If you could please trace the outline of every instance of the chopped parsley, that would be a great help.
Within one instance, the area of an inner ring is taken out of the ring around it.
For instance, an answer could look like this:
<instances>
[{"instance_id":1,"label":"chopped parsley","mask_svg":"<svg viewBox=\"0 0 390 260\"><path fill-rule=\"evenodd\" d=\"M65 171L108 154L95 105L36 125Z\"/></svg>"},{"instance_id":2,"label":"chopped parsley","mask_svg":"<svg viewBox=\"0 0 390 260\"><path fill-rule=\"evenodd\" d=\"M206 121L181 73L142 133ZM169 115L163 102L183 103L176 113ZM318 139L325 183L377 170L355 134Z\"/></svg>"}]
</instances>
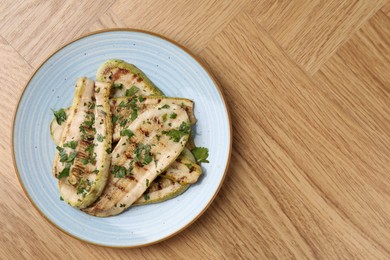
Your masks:
<instances>
[{"instance_id":1,"label":"chopped parsley","mask_svg":"<svg viewBox=\"0 0 390 260\"><path fill-rule=\"evenodd\" d=\"M131 113L130 119L133 121L138 117L138 108L134 108L132 112Z\"/></svg>"},{"instance_id":2,"label":"chopped parsley","mask_svg":"<svg viewBox=\"0 0 390 260\"><path fill-rule=\"evenodd\" d=\"M142 96L139 96L138 98L139 102L142 102L146 99Z\"/></svg>"},{"instance_id":3,"label":"chopped parsley","mask_svg":"<svg viewBox=\"0 0 390 260\"><path fill-rule=\"evenodd\" d=\"M96 93L99 93L100 92L100 88L97 88L96 91Z\"/></svg>"},{"instance_id":4,"label":"chopped parsley","mask_svg":"<svg viewBox=\"0 0 390 260\"><path fill-rule=\"evenodd\" d=\"M70 166L71 168L71 163L66 163L65 167L59 174L58 179L62 179L61 178L69 176Z\"/></svg>"},{"instance_id":5,"label":"chopped parsley","mask_svg":"<svg viewBox=\"0 0 390 260\"><path fill-rule=\"evenodd\" d=\"M104 136L100 134L98 134L97 137L97 141L102 142L103 142L103 141L105 137L106 136Z\"/></svg>"},{"instance_id":6,"label":"chopped parsley","mask_svg":"<svg viewBox=\"0 0 390 260\"><path fill-rule=\"evenodd\" d=\"M159 110L163 109L167 109L171 107L167 104L163 105L162 107L158 108Z\"/></svg>"},{"instance_id":7,"label":"chopped parsley","mask_svg":"<svg viewBox=\"0 0 390 260\"><path fill-rule=\"evenodd\" d=\"M72 151L74 152L70 153L66 161L67 162L73 162L78 153L77 151Z\"/></svg>"},{"instance_id":8,"label":"chopped parsley","mask_svg":"<svg viewBox=\"0 0 390 260\"><path fill-rule=\"evenodd\" d=\"M149 185L149 179L146 179L146 187L150 186Z\"/></svg>"},{"instance_id":9,"label":"chopped parsley","mask_svg":"<svg viewBox=\"0 0 390 260\"><path fill-rule=\"evenodd\" d=\"M209 152L207 148L203 147L197 147L193 149L191 151L195 158L197 163L201 162L205 163L209 163L209 161L207 159L209 155Z\"/></svg>"},{"instance_id":10,"label":"chopped parsley","mask_svg":"<svg viewBox=\"0 0 390 260\"><path fill-rule=\"evenodd\" d=\"M143 165L146 165L150 163L153 159L152 160L151 150L151 146L149 145L145 145L141 143L139 143L136 148L135 151L135 156L134 160L135 162L139 162Z\"/></svg>"},{"instance_id":11,"label":"chopped parsley","mask_svg":"<svg viewBox=\"0 0 390 260\"><path fill-rule=\"evenodd\" d=\"M128 138L130 138L134 136L134 134L131 130L127 129L122 130L120 132L120 136L128 136Z\"/></svg>"},{"instance_id":12,"label":"chopped parsley","mask_svg":"<svg viewBox=\"0 0 390 260\"><path fill-rule=\"evenodd\" d=\"M113 86L114 89L119 89L119 90L123 89L123 84L121 83L114 83Z\"/></svg>"},{"instance_id":13,"label":"chopped parsley","mask_svg":"<svg viewBox=\"0 0 390 260\"><path fill-rule=\"evenodd\" d=\"M190 171L192 167L192 164L188 163L190 164L185 164L186 168L187 167Z\"/></svg>"},{"instance_id":14,"label":"chopped parsley","mask_svg":"<svg viewBox=\"0 0 390 260\"><path fill-rule=\"evenodd\" d=\"M128 120L129 119L124 119L119 123L121 127L125 126L127 124Z\"/></svg>"},{"instance_id":15,"label":"chopped parsley","mask_svg":"<svg viewBox=\"0 0 390 260\"><path fill-rule=\"evenodd\" d=\"M156 134L158 135L156 135L157 141L160 141L161 135Z\"/></svg>"},{"instance_id":16,"label":"chopped parsley","mask_svg":"<svg viewBox=\"0 0 390 260\"><path fill-rule=\"evenodd\" d=\"M107 154L110 154L111 152L111 148L110 147L105 150Z\"/></svg>"},{"instance_id":17,"label":"chopped parsley","mask_svg":"<svg viewBox=\"0 0 390 260\"><path fill-rule=\"evenodd\" d=\"M131 173L132 167L130 164L129 169L126 169L126 167L117 165L114 165L112 168L112 174L117 178L124 178L124 177L132 175Z\"/></svg>"},{"instance_id":18,"label":"chopped parsley","mask_svg":"<svg viewBox=\"0 0 390 260\"><path fill-rule=\"evenodd\" d=\"M77 142L75 141L70 141L66 143L62 146L64 147L68 147L72 149L75 149L77 145Z\"/></svg>"},{"instance_id":19,"label":"chopped parsley","mask_svg":"<svg viewBox=\"0 0 390 260\"><path fill-rule=\"evenodd\" d=\"M131 88L126 90L125 95L126 96L132 96L138 92L139 90L139 88L134 85L131 87Z\"/></svg>"},{"instance_id":20,"label":"chopped parsley","mask_svg":"<svg viewBox=\"0 0 390 260\"><path fill-rule=\"evenodd\" d=\"M165 122L167 121L167 114L166 113L162 116L163 122Z\"/></svg>"},{"instance_id":21,"label":"chopped parsley","mask_svg":"<svg viewBox=\"0 0 390 260\"><path fill-rule=\"evenodd\" d=\"M182 122L182 123L178 129L174 129L167 131L163 131L162 133L170 137L170 139L174 141L175 142L179 142L182 137L186 135L190 134L191 128L189 124L185 122Z\"/></svg>"},{"instance_id":22,"label":"chopped parsley","mask_svg":"<svg viewBox=\"0 0 390 260\"><path fill-rule=\"evenodd\" d=\"M151 197L147 194L144 194L144 198L145 200L149 200L150 198Z\"/></svg>"},{"instance_id":23,"label":"chopped parsley","mask_svg":"<svg viewBox=\"0 0 390 260\"><path fill-rule=\"evenodd\" d=\"M177 115L176 113L172 113L171 115L170 113L170 118L173 119L174 119L178 116Z\"/></svg>"},{"instance_id":24,"label":"chopped parsley","mask_svg":"<svg viewBox=\"0 0 390 260\"><path fill-rule=\"evenodd\" d=\"M114 115L112 117L112 123L115 124L119 118L118 116Z\"/></svg>"},{"instance_id":25,"label":"chopped parsley","mask_svg":"<svg viewBox=\"0 0 390 260\"><path fill-rule=\"evenodd\" d=\"M67 117L65 110L62 108L56 111L52 109L54 115L57 123L60 125L64 122L66 121Z\"/></svg>"}]
</instances>

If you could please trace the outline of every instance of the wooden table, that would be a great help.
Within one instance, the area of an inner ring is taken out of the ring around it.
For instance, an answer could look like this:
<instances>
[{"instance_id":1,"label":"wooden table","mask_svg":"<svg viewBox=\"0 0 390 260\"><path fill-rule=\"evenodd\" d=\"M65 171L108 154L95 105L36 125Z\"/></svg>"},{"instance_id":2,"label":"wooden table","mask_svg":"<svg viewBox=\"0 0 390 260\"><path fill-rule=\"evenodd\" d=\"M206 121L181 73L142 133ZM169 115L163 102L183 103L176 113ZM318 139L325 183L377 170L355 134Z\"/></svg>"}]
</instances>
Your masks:
<instances>
[{"instance_id":1,"label":"wooden table","mask_svg":"<svg viewBox=\"0 0 390 260\"><path fill-rule=\"evenodd\" d=\"M285 259L326 258L390 259L390 1L289 1L253 0L211 1L118 1L110 0L28 1L2 0L0 6L0 106L0 168L1 176L0 203L0 258L7 259L33 258L38 259L73 258L81 259L100 258L105 259L178 258L229 259L244 258L258 259L271 258ZM209 67L220 83L228 101L233 124L233 148L230 168L223 186L213 204L199 220L177 236L155 245L137 249L112 249L87 244L62 233L44 220L29 202L19 184L13 167L11 151L11 135L13 112L27 80L47 56L66 43L86 33L111 27L122 27L143 29L164 35L187 47Z\"/></svg>"}]
</instances>

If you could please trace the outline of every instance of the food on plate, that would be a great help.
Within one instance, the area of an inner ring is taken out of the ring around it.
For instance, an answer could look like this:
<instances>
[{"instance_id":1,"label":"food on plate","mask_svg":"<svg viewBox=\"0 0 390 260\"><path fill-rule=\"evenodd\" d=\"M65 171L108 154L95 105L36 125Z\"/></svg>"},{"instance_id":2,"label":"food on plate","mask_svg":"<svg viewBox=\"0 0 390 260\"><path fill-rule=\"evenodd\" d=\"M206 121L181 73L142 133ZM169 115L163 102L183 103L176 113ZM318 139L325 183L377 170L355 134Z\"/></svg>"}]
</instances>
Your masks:
<instances>
[{"instance_id":1,"label":"food on plate","mask_svg":"<svg viewBox=\"0 0 390 260\"><path fill-rule=\"evenodd\" d=\"M115 59L111 59L103 63L99 68L96 75L96 80L99 81L112 83L113 85L111 97L118 97L131 96L135 94L145 96L153 95L162 96L163 94L147 76L138 68L134 65L126 62L122 60Z\"/></svg>"},{"instance_id":2,"label":"food on plate","mask_svg":"<svg viewBox=\"0 0 390 260\"><path fill-rule=\"evenodd\" d=\"M98 70L95 81L84 77L77 80L72 107L53 111L54 117L50 125L50 134L57 147L57 151L53 165L53 175L58 179L61 198L70 205L81 209L88 214L104 217L118 214L133 205L142 205L160 202L176 197L188 189L190 185L197 182L202 173L200 162L207 162L208 150L202 147L195 147L190 128L196 124L193 101L185 98L166 97L139 68L121 60L107 60Z\"/></svg>"},{"instance_id":3,"label":"food on plate","mask_svg":"<svg viewBox=\"0 0 390 260\"><path fill-rule=\"evenodd\" d=\"M150 184L159 174L163 172L173 163L183 150L188 139L190 131L189 119L187 113L180 106L172 105L170 107L158 106L147 110L135 119L131 125L126 129L122 130L123 134L112 153L111 168L111 173L109 180L103 193L98 200L84 211L92 215L101 216L105 216L116 215L133 204L146 190ZM177 114L176 118L169 118L164 121L163 116L167 114Z\"/></svg>"},{"instance_id":4,"label":"food on plate","mask_svg":"<svg viewBox=\"0 0 390 260\"><path fill-rule=\"evenodd\" d=\"M95 82L86 78L81 78L77 81L73 103L69 110L69 114L66 121L57 151L53 165L53 174L58 178L60 194L64 201L75 207L84 208L88 206L96 200L100 195L106 185L111 157L110 153L112 138L112 127L109 103L109 95L111 86L109 83Z\"/></svg>"}]
</instances>

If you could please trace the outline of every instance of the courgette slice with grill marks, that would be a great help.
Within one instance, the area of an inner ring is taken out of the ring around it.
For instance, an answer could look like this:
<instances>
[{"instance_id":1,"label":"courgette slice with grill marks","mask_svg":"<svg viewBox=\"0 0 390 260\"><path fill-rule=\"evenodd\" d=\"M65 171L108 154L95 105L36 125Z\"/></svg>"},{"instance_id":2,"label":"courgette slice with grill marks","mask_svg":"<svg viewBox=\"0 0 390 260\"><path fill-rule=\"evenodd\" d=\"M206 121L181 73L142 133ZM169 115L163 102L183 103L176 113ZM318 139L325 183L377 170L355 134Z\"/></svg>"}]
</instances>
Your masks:
<instances>
[{"instance_id":1,"label":"courgette slice with grill marks","mask_svg":"<svg viewBox=\"0 0 390 260\"><path fill-rule=\"evenodd\" d=\"M72 206L80 208L85 208L95 201L101 194L106 184L110 166L111 156L112 128L110 107L108 102L111 84L99 82L95 82L86 78L82 78L77 81L75 94L73 103L69 110L69 116L62 134L60 145L56 147L58 151L56 155L53 167L54 174L59 180L59 188L61 196L65 201Z\"/></svg>"},{"instance_id":2,"label":"courgette slice with grill marks","mask_svg":"<svg viewBox=\"0 0 390 260\"><path fill-rule=\"evenodd\" d=\"M109 180L103 193L98 200L89 207L83 210L89 214L97 216L108 216L118 214L130 206L142 195L157 176L168 168L171 163L175 161L182 151L188 139L190 130L189 118L185 110L179 106L172 104L169 108L158 106L147 110L139 116L124 130L123 135L112 153L112 160ZM164 114L176 113L176 117L163 120Z\"/></svg>"},{"instance_id":3,"label":"courgette slice with grill marks","mask_svg":"<svg viewBox=\"0 0 390 260\"><path fill-rule=\"evenodd\" d=\"M188 189L190 185L182 185L177 182L173 181L169 179L158 176L149 187L145 192L133 205L143 205L161 202L174 198L181 194Z\"/></svg>"},{"instance_id":4,"label":"courgette slice with grill marks","mask_svg":"<svg viewBox=\"0 0 390 260\"><path fill-rule=\"evenodd\" d=\"M132 97L128 97L114 98L110 100L111 110L113 117L113 138L114 142L120 140L120 131L130 125L133 120L140 114L141 114L146 110L157 105L162 107L167 108L171 105L178 105L182 107L187 113L189 117L191 124L196 124L196 119L193 110L194 106L194 102L191 100L183 98L170 98L158 96L142 96L138 97L134 96ZM167 120L168 118L173 117L173 118L177 115L173 112L174 113L167 113L163 120Z\"/></svg>"},{"instance_id":5,"label":"courgette slice with grill marks","mask_svg":"<svg viewBox=\"0 0 390 260\"><path fill-rule=\"evenodd\" d=\"M96 79L99 81L114 83L113 88L111 93L111 97L117 97L130 96L135 94L140 95L146 96L151 95L164 95L147 76L138 68L134 65L126 62L122 60L115 59L111 59L103 63L99 68L96 75Z\"/></svg>"},{"instance_id":6,"label":"courgette slice with grill marks","mask_svg":"<svg viewBox=\"0 0 390 260\"><path fill-rule=\"evenodd\" d=\"M162 202L176 197L181 194L189 188L190 184L182 184L178 182L171 179L166 178L163 173L158 176L144 193L133 205L144 205L154 203ZM187 160L193 164L195 164L195 159L191 152L185 147L180 155L173 164L176 163L182 163L183 160ZM172 165L171 166L164 172L168 172ZM200 172L195 174L199 175L201 174L201 170ZM189 172L187 167L186 172Z\"/></svg>"}]
</instances>

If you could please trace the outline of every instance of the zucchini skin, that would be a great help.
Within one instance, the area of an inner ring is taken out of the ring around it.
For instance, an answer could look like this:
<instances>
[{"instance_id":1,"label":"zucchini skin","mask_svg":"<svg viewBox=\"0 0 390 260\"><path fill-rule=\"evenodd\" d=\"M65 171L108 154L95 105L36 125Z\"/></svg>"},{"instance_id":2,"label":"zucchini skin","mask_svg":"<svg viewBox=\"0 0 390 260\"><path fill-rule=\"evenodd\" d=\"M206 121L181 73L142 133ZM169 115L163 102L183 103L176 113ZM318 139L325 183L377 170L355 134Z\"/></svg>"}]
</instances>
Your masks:
<instances>
[{"instance_id":1,"label":"zucchini skin","mask_svg":"<svg viewBox=\"0 0 390 260\"><path fill-rule=\"evenodd\" d=\"M184 148L189 136L188 132L185 130L179 138L173 138L166 133L173 130L176 134L177 129L189 128L189 119L187 113L179 106L173 105L168 108L157 107L149 109L140 115L126 130L130 131L134 135L122 137L112 153L112 164L110 177L105 190L99 200L84 210L87 213L96 216L105 217L119 214L134 203L147 189L152 182L159 174L167 169L177 158ZM144 164L138 164L143 159L138 159L137 151L142 143L142 147L148 146L150 155L153 159ZM161 120L166 113L172 113L174 110L177 114L177 117L173 119ZM118 176L115 167L125 168L126 175Z\"/></svg>"},{"instance_id":2,"label":"zucchini skin","mask_svg":"<svg viewBox=\"0 0 390 260\"><path fill-rule=\"evenodd\" d=\"M134 85L140 89L139 94L147 96L150 95L164 95L162 91L144 74L144 72L134 65L119 59L111 59L104 62L99 68L96 74L96 78L98 81L107 82L118 84L118 83L123 84L123 89L114 89L111 96L116 97L125 96L125 92L129 89Z\"/></svg>"},{"instance_id":3,"label":"zucchini skin","mask_svg":"<svg viewBox=\"0 0 390 260\"><path fill-rule=\"evenodd\" d=\"M86 78L80 78L77 82L74 100L69 112L69 116L62 134L59 151L62 150L72 151L68 154L77 153L72 162L68 162L70 166L68 175L62 176L59 171L63 168L64 162L60 163L59 152L57 153L53 168L55 176L59 177L58 186L62 199L70 205L81 209L86 207L93 203L101 194L107 182L111 158L110 154L106 152L106 148L111 148L112 134L112 127L109 102L108 103L111 84L95 82ZM91 129L96 129L95 131L93 143L85 141L83 136L86 133L81 130L87 116L95 119ZM87 152L86 147L90 145L96 148L95 159L95 163L81 163L85 160ZM97 140L98 134L104 137L102 141ZM66 145L74 141L74 148Z\"/></svg>"}]
</instances>

